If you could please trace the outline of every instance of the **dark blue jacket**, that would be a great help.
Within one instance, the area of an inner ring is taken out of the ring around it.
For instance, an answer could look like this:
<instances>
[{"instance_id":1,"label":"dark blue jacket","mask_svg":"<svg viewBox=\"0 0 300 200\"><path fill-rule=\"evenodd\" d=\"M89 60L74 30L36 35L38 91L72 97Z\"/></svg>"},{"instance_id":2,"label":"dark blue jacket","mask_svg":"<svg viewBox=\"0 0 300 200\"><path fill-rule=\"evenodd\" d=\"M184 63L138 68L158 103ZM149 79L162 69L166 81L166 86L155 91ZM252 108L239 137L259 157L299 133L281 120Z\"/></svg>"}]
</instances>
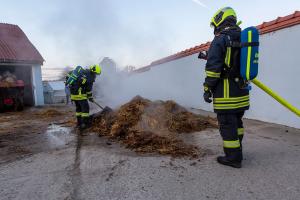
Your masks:
<instances>
[{"instance_id":1,"label":"dark blue jacket","mask_svg":"<svg viewBox=\"0 0 300 200\"><path fill-rule=\"evenodd\" d=\"M214 101L214 108L215 112L219 113L224 112L237 112L249 109L249 90L242 86L244 82L240 75L240 48L232 47L232 42L240 42L240 33L241 31L239 27L232 27L230 28L225 28L220 34L216 35L214 39L211 44L210 48L208 52L208 57L206 65L206 76L204 85L206 85L211 91L213 95Z\"/></svg>"},{"instance_id":2,"label":"dark blue jacket","mask_svg":"<svg viewBox=\"0 0 300 200\"><path fill-rule=\"evenodd\" d=\"M96 77L95 73L93 73L88 69L84 69L86 70L83 70L77 80L77 81L74 82L74 84L70 85L71 99L74 100L84 100L92 97L92 92L93 84L95 81Z\"/></svg>"}]
</instances>

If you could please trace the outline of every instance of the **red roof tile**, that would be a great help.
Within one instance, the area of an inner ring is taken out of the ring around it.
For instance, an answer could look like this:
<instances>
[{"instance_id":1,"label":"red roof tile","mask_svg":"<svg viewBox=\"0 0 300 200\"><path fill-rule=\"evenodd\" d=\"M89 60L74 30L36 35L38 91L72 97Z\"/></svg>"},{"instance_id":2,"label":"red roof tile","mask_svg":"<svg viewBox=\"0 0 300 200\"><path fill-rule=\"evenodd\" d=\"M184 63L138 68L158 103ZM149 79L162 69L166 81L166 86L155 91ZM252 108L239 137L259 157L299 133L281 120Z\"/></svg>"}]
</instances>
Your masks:
<instances>
[{"instance_id":1,"label":"red roof tile","mask_svg":"<svg viewBox=\"0 0 300 200\"><path fill-rule=\"evenodd\" d=\"M23 31L16 25L15 25L0 23L0 63L14 63L37 64L42 64L44 60L40 53L37 50L34 46L29 40Z\"/></svg>"},{"instance_id":2,"label":"red roof tile","mask_svg":"<svg viewBox=\"0 0 300 200\"><path fill-rule=\"evenodd\" d=\"M300 24L300 11L297 11L292 14L284 17L279 17L275 20L269 22L265 22L258 26L256 27L260 30L260 34L264 34L286 28L296 25Z\"/></svg>"},{"instance_id":3,"label":"red roof tile","mask_svg":"<svg viewBox=\"0 0 300 200\"><path fill-rule=\"evenodd\" d=\"M256 27L259 29L260 34L264 34L276 31L282 29L286 28L300 24L300 11L296 11L292 14L284 17L279 17L275 20L268 22L264 22ZM198 53L205 50L209 50L210 42L207 42L207 43L196 46L192 48L188 49L155 61L150 64L147 68L157 65L172 61L178 59ZM137 72L143 72L142 68L138 69L139 71ZM147 71L150 69L146 70Z\"/></svg>"},{"instance_id":4,"label":"red roof tile","mask_svg":"<svg viewBox=\"0 0 300 200\"><path fill-rule=\"evenodd\" d=\"M150 64L150 66L153 66L161 64L166 62L170 62L170 61L182 58L187 56L192 55L201 51L208 50L209 46L210 46L210 42L207 42L207 43L196 46L192 48L188 49L185 50L161 59L155 61Z\"/></svg>"}]
</instances>

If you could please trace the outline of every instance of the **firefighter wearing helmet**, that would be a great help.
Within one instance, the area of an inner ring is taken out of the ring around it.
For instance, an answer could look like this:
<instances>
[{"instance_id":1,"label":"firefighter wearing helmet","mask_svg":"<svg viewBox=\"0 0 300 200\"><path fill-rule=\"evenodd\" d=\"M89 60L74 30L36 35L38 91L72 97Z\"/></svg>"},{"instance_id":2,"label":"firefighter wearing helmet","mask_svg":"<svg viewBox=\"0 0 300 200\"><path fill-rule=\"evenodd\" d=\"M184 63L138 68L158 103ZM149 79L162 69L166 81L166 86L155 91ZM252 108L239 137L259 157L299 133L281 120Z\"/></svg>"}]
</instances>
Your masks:
<instances>
[{"instance_id":1,"label":"firefighter wearing helmet","mask_svg":"<svg viewBox=\"0 0 300 200\"><path fill-rule=\"evenodd\" d=\"M81 129L81 130L85 129L89 126L90 122L89 117L89 105L88 101L94 102L92 91L93 83L95 82L96 76L101 74L101 67L97 64L94 65L90 65L88 69L85 69L80 66L78 66L66 76L66 86L70 88L71 98L71 100L75 102L76 109L77 127Z\"/></svg>"},{"instance_id":2,"label":"firefighter wearing helmet","mask_svg":"<svg viewBox=\"0 0 300 200\"><path fill-rule=\"evenodd\" d=\"M249 91L246 82L240 77L240 48L233 45L240 42L240 36L241 30L237 21L237 17L235 12L231 7L226 7L221 9L215 14L211 20L211 25L214 30L214 34L215 36L210 46L207 56L207 61L205 70L206 74L204 85L204 100L208 103L213 102L214 110L217 115L220 133L222 137L225 156L218 156L217 161L221 164L226 165L240 169L243 158L242 149L242 142L244 130L242 120L245 110L249 110Z\"/></svg>"}]
</instances>

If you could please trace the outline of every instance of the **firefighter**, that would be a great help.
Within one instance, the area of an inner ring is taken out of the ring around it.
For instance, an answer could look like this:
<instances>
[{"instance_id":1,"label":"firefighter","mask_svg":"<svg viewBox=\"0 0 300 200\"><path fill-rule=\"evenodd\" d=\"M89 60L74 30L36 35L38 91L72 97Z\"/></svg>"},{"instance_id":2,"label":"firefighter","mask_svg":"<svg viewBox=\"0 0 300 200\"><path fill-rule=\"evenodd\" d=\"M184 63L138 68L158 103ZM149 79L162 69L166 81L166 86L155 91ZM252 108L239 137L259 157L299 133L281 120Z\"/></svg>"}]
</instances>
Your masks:
<instances>
[{"instance_id":1,"label":"firefighter","mask_svg":"<svg viewBox=\"0 0 300 200\"><path fill-rule=\"evenodd\" d=\"M77 127L81 129L82 130L88 128L89 124L89 105L88 101L93 102L94 100L92 95L92 91L93 83L95 82L96 76L101 74L101 68L97 63L96 65L92 65L87 69L83 69L83 68L79 66L73 71L77 72L72 74L74 75L68 75L75 79L72 79L72 84L70 84L71 100L75 102L76 109Z\"/></svg>"},{"instance_id":2,"label":"firefighter","mask_svg":"<svg viewBox=\"0 0 300 200\"><path fill-rule=\"evenodd\" d=\"M236 168L241 168L242 158L243 160L242 149L242 142L244 130L242 118L243 118L245 110L249 110L249 91L246 82L240 77L240 48L235 44L239 44L241 30L238 23L235 11L231 7L226 7L219 10L213 17L211 21L211 25L214 30L214 34L215 36L208 51L206 67L205 68L206 76L204 84L204 100L208 103L213 102L214 112L217 113L217 117L219 125L219 130L223 140L223 145L225 156L221 156L217 157L218 163Z\"/></svg>"}]
</instances>

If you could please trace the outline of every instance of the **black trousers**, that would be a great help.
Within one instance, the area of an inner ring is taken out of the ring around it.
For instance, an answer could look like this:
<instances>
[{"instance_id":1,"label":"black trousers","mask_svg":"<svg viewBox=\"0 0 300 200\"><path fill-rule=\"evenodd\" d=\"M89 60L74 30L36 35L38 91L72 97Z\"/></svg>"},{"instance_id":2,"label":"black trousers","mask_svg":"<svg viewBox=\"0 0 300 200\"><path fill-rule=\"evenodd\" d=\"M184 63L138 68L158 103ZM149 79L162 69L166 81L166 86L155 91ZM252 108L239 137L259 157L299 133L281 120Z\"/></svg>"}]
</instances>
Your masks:
<instances>
[{"instance_id":1,"label":"black trousers","mask_svg":"<svg viewBox=\"0 0 300 200\"><path fill-rule=\"evenodd\" d=\"M217 114L217 118L218 120L220 133L223 139L223 144L225 156L229 159L233 161L238 161L238 162L242 161L243 157L242 152L242 142L244 129L243 127L243 123L242 119L244 115L244 111L236 113L219 113Z\"/></svg>"},{"instance_id":2,"label":"black trousers","mask_svg":"<svg viewBox=\"0 0 300 200\"><path fill-rule=\"evenodd\" d=\"M77 121L77 125L81 125L79 124L83 123L87 124L89 121L89 105L88 100L75 100L76 112Z\"/></svg>"}]
</instances>

